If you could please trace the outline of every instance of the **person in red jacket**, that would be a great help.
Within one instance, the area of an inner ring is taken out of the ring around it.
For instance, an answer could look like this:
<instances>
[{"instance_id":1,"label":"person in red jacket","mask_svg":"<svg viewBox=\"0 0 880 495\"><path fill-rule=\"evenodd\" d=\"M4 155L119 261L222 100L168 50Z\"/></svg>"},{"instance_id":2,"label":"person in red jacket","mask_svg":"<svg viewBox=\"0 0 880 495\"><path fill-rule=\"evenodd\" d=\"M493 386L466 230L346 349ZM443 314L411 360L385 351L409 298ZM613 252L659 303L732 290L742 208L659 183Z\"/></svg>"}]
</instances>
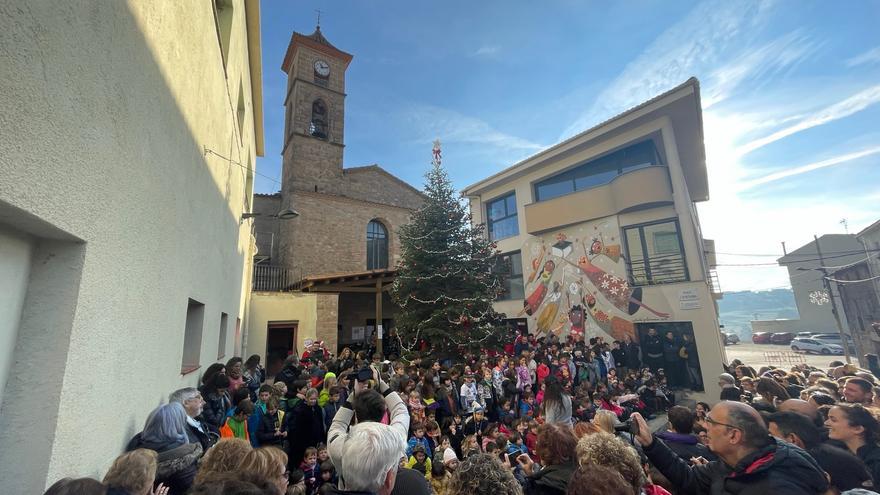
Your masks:
<instances>
[{"instance_id":1,"label":"person in red jacket","mask_svg":"<svg viewBox=\"0 0 880 495\"><path fill-rule=\"evenodd\" d=\"M536 369L537 383L539 387L550 373L550 367L546 364L546 360L542 360Z\"/></svg>"}]
</instances>

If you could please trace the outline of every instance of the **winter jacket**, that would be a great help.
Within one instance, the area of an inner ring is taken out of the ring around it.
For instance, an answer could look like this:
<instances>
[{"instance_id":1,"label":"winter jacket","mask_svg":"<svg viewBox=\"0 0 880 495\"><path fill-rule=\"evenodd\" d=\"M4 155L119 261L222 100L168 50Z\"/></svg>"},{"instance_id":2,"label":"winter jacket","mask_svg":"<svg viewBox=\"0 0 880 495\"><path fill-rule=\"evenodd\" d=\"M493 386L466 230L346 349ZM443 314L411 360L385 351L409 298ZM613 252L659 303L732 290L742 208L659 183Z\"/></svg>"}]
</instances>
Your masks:
<instances>
[{"instance_id":1,"label":"winter jacket","mask_svg":"<svg viewBox=\"0 0 880 495\"><path fill-rule=\"evenodd\" d=\"M288 412L287 425L289 448L289 465L296 468L302 460L306 449L326 440L323 411L317 404L310 407L306 401L300 401L292 411Z\"/></svg>"},{"instance_id":2,"label":"winter jacket","mask_svg":"<svg viewBox=\"0 0 880 495\"><path fill-rule=\"evenodd\" d=\"M181 445L158 445L143 441L141 437L136 437L129 445L129 451L138 448L143 448L156 451L158 455L155 483L163 483L169 487L168 495L184 495L190 488L197 472L198 460L204 453L200 443L185 443Z\"/></svg>"},{"instance_id":3,"label":"winter jacket","mask_svg":"<svg viewBox=\"0 0 880 495\"><path fill-rule=\"evenodd\" d=\"M656 359L663 356L663 343L662 343L659 335L645 335L642 344L642 350L646 356Z\"/></svg>"},{"instance_id":4,"label":"winter jacket","mask_svg":"<svg viewBox=\"0 0 880 495\"><path fill-rule=\"evenodd\" d=\"M683 494L791 495L823 494L828 486L824 473L815 460L802 450L790 444L774 439L771 444L745 457L736 466L731 467L719 460L703 465L691 467L674 452L661 440L656 439L643 450L655 467Z\"/></svg>"},{"instance_id":5,"label":"winter jacket","mask_svg":"<svg viewBox=\"0 0 880 495\"><path fill-rule=\"evenodd\" d=\"M664 361L668 363L674 363L678 362L679 358L679 350L681 346L677 340L673 338L672 340L665 338L662 340L663 348L663 353Z\"/></svg>"},{"instance_id":6,"label":"winter jacket","mask_svg":"<svg viewBox=\"0 0 880 495\"><path fill-rule=\"evenodd\" d=\"M722 388L720 396L720 400L726 400L739 402L741 399L741 395L742 393L740 389L734 386L726 386Z\"/></svg>"},{"instance_id":7,"label":"winter jacket","mask_svg":"<svg viewBox=\"0 0 880 495\"><path fill-rule=\"evenodd\" d=\"M641 365L640 354L640 346L636 343L633 342L624 346L625 347L626 367L633 369L639 369Z\"/></svg>"},{"instance_id":8,"label":"winter jacket","mask_svg":"<svg viewBox=\"0 0 880 495\"><path fill-rule=\"evenodd\" d=\"M279 428L282 431L286 431L287 427L284 412L279 410L274 415L264 414L260 416L260 420L255 434L251 434L259 439L260 445L267 446L276 446L281 447L284 443L285 437L275 435L276 425L280 425Z\"/></svg>"},{"instance_id":9,"label":"winter jacket","mask_svg":"<svg viewBox=\"0 0 880 495\"><path fill-rule=\"evenodd\" d=\"M412 456L414 447L418 445L422 445L425 449L426 455L430 458L432 455L431 443L427 437L423 437L420 439L414 436L409 439L407 444L406 455L408 456Z\"/></svg>"},{"instance_id":10,"label":"winter jacket","mask_svg":"<svg viewBox=\"0 0 880 495\"><path fill-rule=\"evenodd\" d=\"M561 495L566 493L568 483L573 473L577 468L576 463L572 462L571 463L562 465L553 465L544 467L539 471L527 477L523 490L524 495L553 495L557 494Z\"/></svg>"},{"instance_id":11,"label":"winter jacket","mask_svg":"<svg viewBox=\"0 0 880 495\"><path fill-rule=\"evenodd\" d=\"M662 439L668 447L682 459L689 462L692 457L703 457L709 460L717 460L717 457L705 446L700 443L697 435L687 434L682 434L668 431L656 432L656 437Z\"/></svg>"},{"instance_id":12,"label":"winter jacket","mask_svg":"<svg viewBox=\"0 0 880 495\"><path fill-rule=\"evenodd\" d=\"M281 370L275 377L275 382L283 382L289 386L296 380L298 379L301 373L301 369L297 366L292 365L288 365Z\"/></svg>"},{"instance_id":13,"label":"winter jacket","mask_svg":"<svg viewBox=\"0 0 880 495\"><path fill-rule=\"evenodd\" d=\"M866 465L874 480L878 480L880 480L880 447L876 444L866 444L858 449L856 454ZM875 481L875 485L879 483Z\"/></svg>"},{"instance_id":14,"label":"winter jacket","mask_svg":"<svg viewBox=\"0 0 880 495\"><path fill-rule=\"evenodd\" d=\"M615 367L618 368L625 367L627 366L626 355L626 351L623 347L618 349L612 349L611 353L614 359Z\"/></svg>"},{"instance_id":15,"label":"winter jacket","mask_svg":"<svg viewBox=\"0 0 880 495\"><path fill-rule=\"evenodd\" d=\"M205 402L202 413L203 423L212 431L219 433L220 428L225 422L226 416L226 412L231 405L228 395L214 393L206 394L202 392Z\"/></svg>"}]
</instances>

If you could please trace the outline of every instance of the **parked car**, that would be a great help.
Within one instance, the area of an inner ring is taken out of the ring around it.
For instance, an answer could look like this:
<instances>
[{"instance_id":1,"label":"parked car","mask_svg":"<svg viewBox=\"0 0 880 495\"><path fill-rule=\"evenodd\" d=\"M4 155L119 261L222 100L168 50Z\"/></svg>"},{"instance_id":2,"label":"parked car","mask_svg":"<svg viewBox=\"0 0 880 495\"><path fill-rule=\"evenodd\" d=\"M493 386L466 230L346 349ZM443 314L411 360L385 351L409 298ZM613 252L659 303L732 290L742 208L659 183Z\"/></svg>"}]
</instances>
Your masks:
<instances>
[{"instance_id":1,"label":"parked car","mask_svg":"<svg viewBox=\"0 0 880 495\"><path fill-rule=\"evenodd\" d=\"M796 334L796 338L812 338L812 332L799 332Z\"/></svg>"},{"instance_id":2,"label":"parked car","mask_svg":"<svg viewBox=\"0 0 880 495\"><path fill-rule=\"evenodd\" d=\"M771 333L767 332L757 332L752 334L752 342L755 344L766 344L770 343L770 339Z\"/></svg>"},{"instance_id":3,"label":"parked car","mask_svg":"<svg viewBox=\"0 0 880 495\"><path fill-rule=\"evenodd\" d=\"M795 337L794 333L788 332L781 332L777 333L772 333L770 337L770 343L780 345L786 345L790 344Z\"/></svg>"},{"instance_id":4,"label":"parked car","mask_svg":"<svg viewBox=\"0 0 880 495\"><path fill-rule=\"evenodd\" d=\"M721 332L722 339L724 345L730 345L735 344L740 342L740 338L737 334L733 333Z\"/></svg>"},{"instance_id":5,"label":"parked car","mask_svg":"<svg viewBox=\"0 0 880 495\"><path fill-rule=\"evenodd\" d=\"M844 350L840 345L821 341L816 339L806 338L795 338L790 345L791 351L804 351L807 353L813 352L825 355L836 354L843 354Z\"/></svg>"},{"instance_id":6,"label":"parked car","mask_svg":"<svg viewBox=\"0 0 880 495\"><path fill-rule=\"evenodd\" d=\"M810 338L823 342L840 345L842 346L841 338L839 333L831 333L827 334L815 334ZM852 338L850 335L846 335L847 343L851 352L854 352L854 343Z\"/></svg>"}]
</instances>

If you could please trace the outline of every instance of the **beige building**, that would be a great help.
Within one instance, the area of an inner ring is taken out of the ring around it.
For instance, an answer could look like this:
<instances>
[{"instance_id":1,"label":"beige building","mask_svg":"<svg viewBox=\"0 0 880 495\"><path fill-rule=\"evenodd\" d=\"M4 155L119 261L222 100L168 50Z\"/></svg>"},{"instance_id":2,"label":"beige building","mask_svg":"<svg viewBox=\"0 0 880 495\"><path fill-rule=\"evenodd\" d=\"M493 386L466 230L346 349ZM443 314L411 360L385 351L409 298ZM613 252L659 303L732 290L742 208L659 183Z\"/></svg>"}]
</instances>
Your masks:
<instances>
[{"instance_id":1,"label":"beige building","mask_svg":"<svg viewBox=\"0 0 880 495\"><path fill-rule=\"evenodd\" d=\"M848 329L854 341L855 347L855 355L863 366L869 365L862 357L867 353L880 354L880 278L880 219L854 235L862 250L857 261L846 264L830 273L832 280L831 285L835 287L840 296L839 308L848 323Z\"/></svg>"},{"instance_id":2,"label":"beige building","mask_svg":"<svg viewBox=\"0 0 880 495\"><path fill-rule=\"evenodd\" d=\"M724 360L715 301L721 295L713 289L708 258L714 259L713 242L703 240L695 204L709 199L698 81L692 78L676 88L466 188L475 222L486 222L489 234L509 261L510 272L505 299L496 303L496 309L512 319L511 323L534 332L585 333L585 337L602 336L609 340L628 336L639 339L652 327L661 333L694 334L707 393L694 396L716 401L719 395L716 377Z\"/></svg>"},{"instance_id":3,"label":"beige building","mask_svg":"<svg viewBox=\"0 0 880 495\"><path fill-rule=\"evenodd\" d=\"M386 330L393 325L394 309L387 292L400 256L400 248L397 229L409 221L411 211L423 201L419 191L376 165L343 168L345 93L345 75L353 56L333 46L317 27L311 35L293 33L281 68L288 78L283 152L283 183L280 193L255 197L255 210L264 214L255 219L258 250L252 300L253 310L249 316L246 342L248 353L282 356L294 351L302 352L305 339L320 339L333 351L344 345L360 346L376 327L378 294L383 310L379 320ZM270 215L287 208L294 208L300 216L288 221L279 221Z\"/></svg>"},{"instance_id":4,"label":"beige building","mask_svg":"<svg viewBox=\"0 0 880 495\"><path fill-rule=\"evenodd\" d=\"M4 107L0 136L0 408L0 494L41 494L47 485L64 476L102 476L133 435L142 429L146 415L176 389L197 384L199 368L232 355L240 345L239 324L244 319L253 240L242 214L251 210L254 164L263 151L259 0L176 1L172 0L93 2L75 0L62 2L7 2L0 10L0 104Z\"/></svg>"},{"instance_id":5,"label":"beige building","mask_svg":"<svg viewBox=\"0 0 880 495\"><path fill-rule=\"evenodd\" d=\"M818 241L810 242L789 252L776 261L787 269L799 315L799 319L756 320L751 322L752 332L786 332L839 333L829 300L816 299L818 294L827 293L826 287L823 281L821 267L826 267L829 273L837 267L845 266L864 258L863 248L854 235L847 234L827 234L818 237ZM849 333L846 316L841 308L839 316L845 332ZM831 283L831 289L836 302L840 303L840 289ZM825 262L820 261L820 253Z\"/></svg>"}]
</instances>

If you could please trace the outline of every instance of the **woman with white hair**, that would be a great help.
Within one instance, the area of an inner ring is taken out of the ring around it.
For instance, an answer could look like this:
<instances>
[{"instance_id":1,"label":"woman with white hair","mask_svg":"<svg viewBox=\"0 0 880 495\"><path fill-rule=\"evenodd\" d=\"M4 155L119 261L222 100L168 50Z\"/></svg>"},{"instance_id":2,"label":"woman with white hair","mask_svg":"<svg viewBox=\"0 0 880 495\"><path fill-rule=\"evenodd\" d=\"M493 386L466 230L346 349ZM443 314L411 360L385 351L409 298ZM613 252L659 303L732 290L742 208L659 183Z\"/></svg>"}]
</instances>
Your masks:
<instances>
[{"instance_id":1,"label":"woman with white hair","mask_svg":"<svg viewBox=\"0 0 880 495\"><path fill-rule=\"evenodd\" d=\"M149 414L142 433L133 448L142 448L152 450L158 454L157 465L156 482L164 483L168 488L168 495L184 495L192 484L197 471L197 462L203 452L201 444L197 442L191 443L187 434L187 415L183 406L178 401L158 407Z\"/></svg>"}]
</instances>

